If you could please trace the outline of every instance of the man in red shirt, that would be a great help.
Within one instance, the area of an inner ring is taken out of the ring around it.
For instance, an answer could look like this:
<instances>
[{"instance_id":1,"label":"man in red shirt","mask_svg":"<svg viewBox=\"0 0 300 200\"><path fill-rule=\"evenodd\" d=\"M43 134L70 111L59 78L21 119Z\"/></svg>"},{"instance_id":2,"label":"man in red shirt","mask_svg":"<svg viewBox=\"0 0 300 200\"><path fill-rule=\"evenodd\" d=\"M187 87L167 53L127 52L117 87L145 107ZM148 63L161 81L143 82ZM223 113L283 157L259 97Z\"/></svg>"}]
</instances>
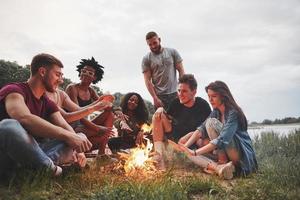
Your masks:
<instances>
[{"instance_id":1,"label":"man in red shirt","mask_svg":"<svg viewBox=\"0 0 300 200\"><path fill-rule=\"evenodd\" d=\"M8 84L0 90L0 175L6 173L6 170L16 166L29 167L33 169L48 169L56 175L61 174L62 170L58 165L76 161L76 154L78 159L79 164L84 165L85 158L83 153L91 148L91 144L87 138L82 134L76 134L70 125L64 119L61 115L57 107L45 94L46 91L53 92L60 82L63 76L61 69L63 66L61 62L53 56L48 54L38 54L33 59L31 65L31 78L26 82Z\"/></svg>"}]
</instances>

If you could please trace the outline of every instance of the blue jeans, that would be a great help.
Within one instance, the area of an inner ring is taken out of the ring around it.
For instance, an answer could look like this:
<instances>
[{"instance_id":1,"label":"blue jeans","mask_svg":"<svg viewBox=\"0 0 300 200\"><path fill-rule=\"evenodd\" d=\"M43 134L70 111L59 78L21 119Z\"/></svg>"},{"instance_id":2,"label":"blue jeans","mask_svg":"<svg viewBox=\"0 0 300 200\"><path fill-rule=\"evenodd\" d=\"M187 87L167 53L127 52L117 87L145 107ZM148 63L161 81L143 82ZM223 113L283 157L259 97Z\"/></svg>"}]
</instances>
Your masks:
<instances>
[{"instance_id":1,"label":"blue jeans","mask_svg":"<svg viewBox=\"0 0 300 200\"><path fill-rule=\"evenodd\" d=\"M0 122L0 177L1 173L5 173L5 171L19 166L28 168L37 169L49 169L54 170L55 166L60 164L69 163L73 161L73 150L69 147L62 141L57 140L53 139L43 143L38 143L21 125L17 120L11 119L5 119Z\"/></svg>"}]
</instances>

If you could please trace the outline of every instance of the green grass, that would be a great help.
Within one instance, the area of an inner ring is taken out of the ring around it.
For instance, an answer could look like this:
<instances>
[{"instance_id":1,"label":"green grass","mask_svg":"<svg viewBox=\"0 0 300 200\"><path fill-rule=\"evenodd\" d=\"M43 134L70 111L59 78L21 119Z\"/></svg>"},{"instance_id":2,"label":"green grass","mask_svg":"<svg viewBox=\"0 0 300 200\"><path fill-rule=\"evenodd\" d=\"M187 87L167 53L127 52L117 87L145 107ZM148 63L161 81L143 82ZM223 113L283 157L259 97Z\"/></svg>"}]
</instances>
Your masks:
<instances>
[{"instance_id":1,"label":"green grass","mask_svg":"<svg viewBox=\"0 0 300 200\"><path fill-rule=\"evenodd\" d=\"M176 163L172 169L165 173L161 174L156 174L146 177L139 175L132 177L126 177L122 173L111 170L107 167L103 167L103 163L98 162L81 172L71 171L62 177L56 178L47 177L43 172L37 174L29 171L18 172L8 183L0 185L0 199L110 199L171 199L253 199L257 200L262 199L300 199L300 129L284 137L280 137L275 133L268 133L262 134L260 138L255 138L254 145L259 165L259 172L248 177L244 178L236 178L231 181L223 181L215 176L204 175L198 168L186 161L184 157ZM178 163L184 163L183 166L176 167Z\"/></svg>"}]
</instances>

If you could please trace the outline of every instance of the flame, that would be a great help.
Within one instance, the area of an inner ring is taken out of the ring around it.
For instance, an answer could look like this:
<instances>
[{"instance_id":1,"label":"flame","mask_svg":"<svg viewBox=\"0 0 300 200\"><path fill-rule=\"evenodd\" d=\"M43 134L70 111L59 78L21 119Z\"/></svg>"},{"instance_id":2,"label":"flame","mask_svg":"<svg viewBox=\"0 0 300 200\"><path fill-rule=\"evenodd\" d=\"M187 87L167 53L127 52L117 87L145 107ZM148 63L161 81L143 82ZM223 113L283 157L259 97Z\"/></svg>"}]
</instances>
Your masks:
<instances>
[{"instance_id":1,"label":"flame","mask_svg":"<svg viewBox=\"0 0 300 200\"><path fill-rule=\"evenodd\" d=\"M152 129L152 125L153 124L149 125L145 123L141 126L141 130L145 133L150 133Z\"/></svg>"},{"instance_id":2,"label":"flame","mask_svg":"<svg viewBox=\"0 0 300 200\"><path fill-rule=\"evenodd\" d=\"M128 176L134 176L138 175L137 179L138 178L140 178L144 176L148 176L150 174L154 174L152 173L156 171L155 164L155 160L154 162L151 158L151 152L153 148L153 145L148 138L147 139L145 134L143 139L146 141L146 144L143 143L135 148L131 149L129 153L117 152L120 156L120 161L118 165L117 165L115 169L120 169L125 171L125 175ZM141 128L144 134L145 133L150 133L153 125L143 124Z\"/></svg>"},{"instance_id":3,"label":"flame","mask_svg":"<svg viewBox=\"0 0 300 200\"><path fill-rule=\"evenodd\" d=\"M129 154L125 153L117 153L122 157L120 158L126 162L122 164L120 162L118 166L117 167L118 169L122 168L127 176L142 175L146 175L154 171L155 171L154 161L150 159L149 155L153 147L153 145L148 138L143 138L147 141L146 145L141 145L133 149L131 149Z\"/></svg>"},{"instance_id":4,"label":"flame","mask_svg":"<svg viewBox=\"0 0 300 200\"><path fill-rule=\"evenodd\" d=\"M148 169L147 162L149 159L149 154L151 151L153 147L153 145L148 138L143 138L147 141L146 146L143 144L137 147L138 148L131 149L130 154L126 161L124 165L124 167L126 174L130 174L131 173L135 170L142 169Z\"/></svg>"}]
</instances>

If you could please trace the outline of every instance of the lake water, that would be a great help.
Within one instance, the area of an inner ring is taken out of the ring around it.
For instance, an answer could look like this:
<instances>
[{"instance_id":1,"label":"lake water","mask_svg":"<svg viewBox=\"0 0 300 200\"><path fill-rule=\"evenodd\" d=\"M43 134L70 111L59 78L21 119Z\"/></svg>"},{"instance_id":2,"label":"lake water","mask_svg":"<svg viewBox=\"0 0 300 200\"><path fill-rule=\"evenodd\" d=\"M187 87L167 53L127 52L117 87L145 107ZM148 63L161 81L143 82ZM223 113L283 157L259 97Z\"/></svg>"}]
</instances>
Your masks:
<instances>
[{"instance_id":1,"label":"lake water","mask_svg":"<svg viewBox=\"0 0 300 200\"><path fill-rule=\"evenodd\" d=\"M263 133L264 132L270 132L272 131L281 135L286 135L292 132L297 129L300 129L300 125L298 122L297 124L293 124L275 125L263 125L249 126L248 128L248 132L251 138L253 138L257 135L259 135Z\"/></svg>"}]
</instances>

